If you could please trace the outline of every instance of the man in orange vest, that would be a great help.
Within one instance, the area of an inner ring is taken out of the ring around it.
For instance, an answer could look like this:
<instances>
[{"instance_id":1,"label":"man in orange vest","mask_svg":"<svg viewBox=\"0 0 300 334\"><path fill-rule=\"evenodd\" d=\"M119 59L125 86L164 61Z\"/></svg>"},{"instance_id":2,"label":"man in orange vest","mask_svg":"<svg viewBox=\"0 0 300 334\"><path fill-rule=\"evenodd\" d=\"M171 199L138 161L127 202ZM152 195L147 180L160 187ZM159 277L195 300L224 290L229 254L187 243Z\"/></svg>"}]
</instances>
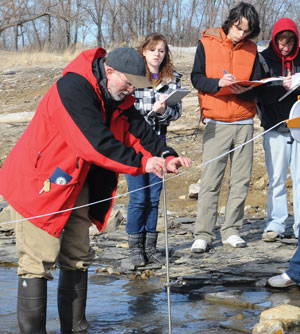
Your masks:
<instances>
[{"instance_id":1,"label":"man in orange vest","mask_svg":"<svg viewBox=\"0 0 300 334\"><path fill-rule=\"evenodd\" d=\"M215 228L217 217L219 194L227 163L228 157L227 152L234 149L250 140L253 135L253 118L256 112L253 91L239 85L232 86L227 94L223 94L220 89L236 81L260 79L261 75L256 45L251 39L256 37L260 31L258 14L253 6L247 3L242 2L231 10L222 27L206 29L198 44L191 76L192 85L198 90L199 103L202 111L203 122L206 124L203 136L203 163L207 162L216 157L221 157L203 166L198 201L198 209L195 227L195 240L191 248L192 252L199 253L205 252L215 239ZM225 214L225 221L221 228L222 243L234 247L245 247L246 243L239 235L239 230L242 225L244 213L244 205L250 182L253 157L253 144L251 142L230 153L230 184Z\"/></svg>"}]
</instances>

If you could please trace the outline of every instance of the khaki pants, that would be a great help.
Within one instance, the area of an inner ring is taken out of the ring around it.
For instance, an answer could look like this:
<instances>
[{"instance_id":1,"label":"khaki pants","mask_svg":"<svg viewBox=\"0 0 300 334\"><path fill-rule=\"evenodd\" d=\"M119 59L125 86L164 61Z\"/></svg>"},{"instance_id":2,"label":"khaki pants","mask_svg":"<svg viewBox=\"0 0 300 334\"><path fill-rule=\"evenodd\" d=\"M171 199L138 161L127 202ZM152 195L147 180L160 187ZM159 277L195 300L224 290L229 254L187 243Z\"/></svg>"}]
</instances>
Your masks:
<instances>
[{"instance_id":1,"label":"khaki pants","mask_svg":"<svg viewBox=\"0 0 300 334\"><path fill-rule=\"evenodd\" d=\"M221 186L229 155L230 161L230 179L229 190L225 214L225 221L220 230L221 234L222 240L226 240L229 236L238 234L239 230L242 226L244 214L244 205L248 192L251 176L253 157L253 141L246 145L203 166L202 171L198 201L198 209L195 226L195 238L204 240L210 245L215 239L215 229L218 212L218 205ZM203 162L208 161L225 153L249 140L253 137L253 125L224 124L208 123L205 128L203 136L203 151L202 158Z\"/></svg>"},{"instance_id":2,"label":"khaki pants","mask_svg":"<svg viewBox=\"0 0 300 334\"><path fill-rule=\"evenodd\" d=\"M16 242L19 255L19 262L18 275L28 278L39 278L43 277L47 279L52 280L51 268L57 263L61 269L70 270L87 270L94 258L94 251L90 248L89 231L91 224L88 214L88 207L73 210L67 223L59 238L53 236L26 220L21 221L16 223ZM88 203L88 186L85 184L77 200L75 206L83 205ZM15 220L24 218L11 207L12 220Z\"/></svg>"}]
</instances>

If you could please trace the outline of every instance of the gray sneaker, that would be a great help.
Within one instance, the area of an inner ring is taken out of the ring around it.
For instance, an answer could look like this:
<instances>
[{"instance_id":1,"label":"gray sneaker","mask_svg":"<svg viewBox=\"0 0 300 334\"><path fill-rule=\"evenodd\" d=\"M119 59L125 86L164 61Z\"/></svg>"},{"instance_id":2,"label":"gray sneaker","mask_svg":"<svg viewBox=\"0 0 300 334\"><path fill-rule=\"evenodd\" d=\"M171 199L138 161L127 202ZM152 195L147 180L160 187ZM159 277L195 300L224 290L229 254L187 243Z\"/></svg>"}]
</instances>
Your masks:
<instances>
[{"instance_id":1,"label":"gray sneaker","mask_svg":"<svg viewBox=\"0 0 300 334\"><path fill-rule=\"evenodd\" d=\"M284 274L274 276L268 279L268 284L273 287L282 288L290 286L297 285L293 280L291 280L289 276L285 273L282 273Z\"/></svg>"},{"instance_id":2,"label":"gray sneaker","mask_svg":"<svg viewBox=\"0 0 300 334\"><path fill-rule=\"evenodd\" d=\"M262 240L266 242L273 242L279 239L280 237L279 233L272 231L267 231L262 234Z\"/></svg>"}]
</instances>

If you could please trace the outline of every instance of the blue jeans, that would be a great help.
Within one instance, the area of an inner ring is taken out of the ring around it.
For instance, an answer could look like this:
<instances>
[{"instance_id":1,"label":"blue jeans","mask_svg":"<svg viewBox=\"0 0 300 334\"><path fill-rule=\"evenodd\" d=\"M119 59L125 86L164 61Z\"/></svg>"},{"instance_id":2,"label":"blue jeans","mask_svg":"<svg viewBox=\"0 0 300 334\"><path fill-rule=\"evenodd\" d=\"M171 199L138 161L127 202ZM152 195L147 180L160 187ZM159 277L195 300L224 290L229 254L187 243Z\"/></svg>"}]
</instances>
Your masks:
<instances>
[{"instance_id":1,"label":"blue jeans","mask_svg":"<svg viewBox=\"0 0 300 334\"><path fill-rule=\"evenodd\" d=\"M300 165L300 144L295 141L291 144L287 143L291 140L289 133L281 133L277 131L270 131L264 135L263 144L265 152L265 158L269 179L268 202L268 216L267 225L264 231L273 231L282 234L285 232L286 222L288 215L288 210L287 195L286 182L288 170L288 166L290 165L290 171L293 184L293 200L294 222L293 226L294 234L297 238L298 234L300 221L300 202L300 175L299 171Z\"/></svg>"},{"instance_id":2,"label":"blue jeans","mask_svg":"<svg viewBox=\"0 0 300 334\"><path fill-rule=\"evenodd\" d=\"M290 261L289 265L289 269L286 272L289 277L296 283L299 285L300 285L300 240L299 235L298 240L298 247L294 255Z\"/></svg>"},{"instance_id":3,"label":"blue jeans","mask_svg":"<svg viewBox=\"0 0 300 334\"><path fill-rule=\"evenodd\" d=\"M144 231L149 232L156 232L156 230L158 215L159 202L162 186L162 180L153 173L143 174L136 176L126 175L128 187L128 191L131 192L129 196L129 202L127 214L127 219L126 232L129 234L143 233ZM143 190L133 191L140 188ZM148 186L152 184L155 185Z\"/></svg>"}]
</instances>

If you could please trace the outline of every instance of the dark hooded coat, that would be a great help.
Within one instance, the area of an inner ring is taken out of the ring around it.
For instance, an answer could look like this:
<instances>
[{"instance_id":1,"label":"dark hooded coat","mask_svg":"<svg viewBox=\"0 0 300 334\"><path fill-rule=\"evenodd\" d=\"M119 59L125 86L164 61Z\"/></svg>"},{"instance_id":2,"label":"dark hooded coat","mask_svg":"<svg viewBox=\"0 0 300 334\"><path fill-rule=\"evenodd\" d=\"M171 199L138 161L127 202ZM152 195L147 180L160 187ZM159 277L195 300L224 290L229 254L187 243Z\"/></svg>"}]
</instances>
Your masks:
<instances>
[{"instance_id":1,"label":"dark hooded coat","mask_svg":"<svg viewBox=\"0 0 300 334\"><path fill-rule=\"evenodd\" d=\"M296 24L290 18L281 18L275 23L272 34L272 39L267 49L262 52L263 57L267 63L268 71L267 71L262 68L263 77L274 77L287 76L289 70L292 75L300 71L299 37L299 35ZM259 90L258 100L261 114L261 126L266 130L284 120L289 118L290 111L293 105L297 100L297 96L300 95L300 90L297 89L280 102L277 100L287 92L283 86L282 81L274 81L274 82L263 85ZM282 56L276 44L276 38L277 34L286 30L294 31L297 39L293 49L288 56ZM279 131L288 131L288 129L284 130L285 126L283 124L275 128Z\"/></svg>"}]
</instances>

